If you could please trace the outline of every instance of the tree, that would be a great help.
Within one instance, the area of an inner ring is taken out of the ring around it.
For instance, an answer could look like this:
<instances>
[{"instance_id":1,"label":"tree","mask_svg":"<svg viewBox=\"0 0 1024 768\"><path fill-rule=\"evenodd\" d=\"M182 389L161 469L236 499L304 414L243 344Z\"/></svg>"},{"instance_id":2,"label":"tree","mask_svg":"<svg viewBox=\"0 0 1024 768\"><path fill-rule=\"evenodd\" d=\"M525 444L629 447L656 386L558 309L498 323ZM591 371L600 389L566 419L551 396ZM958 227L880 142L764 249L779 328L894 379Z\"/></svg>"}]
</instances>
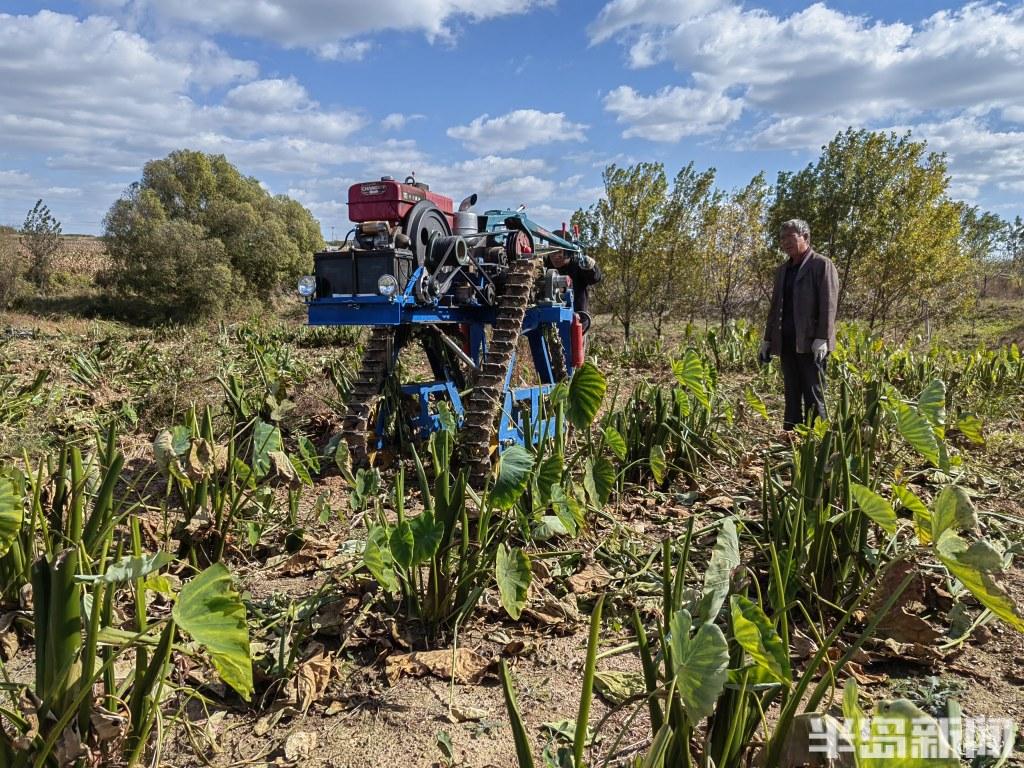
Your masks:
<instances>
[{"instance_id":1,"label":"tree","mask_svg":"<svg viewBox=\"0 0 1024 768\"><path fill-rule=\"evenodd\" d=\"M630 338L634 321L643 311L656 269L653 257L662 243L662 216L666 199L667 181L662 163L640 163L624 169L610 164L603 173L605 196L586 211L577 211L572 222L580 226L583 245L601 266L604 276L601 286L602 304L610 310L614 319L622 324L626 338Z\"/></svg>"},{"instance_id":2,"label":"tree","mask_svg":"<svg viewBox=\"0 0 1024 768\"><path fill-rule=\"evenodd\" d=\"M113 264L104 280L130 297L160 306L171 317L215 315L238 298L267 298L285 282L311 270L313 253L324 245L317 222L301 204L284 196L271 197L255 178L243 176L223 155L211 155L189 150L180 150L145 165L141 181L134 183L122 198L114 203L105 219L105 239ZM167 238L183 248L179 255L165 244Z\"/></svg>"},{"instance_id":3,"label":"tree","mask_svg":"<svg viewBox=\"0 0 1024 768\"><path fill-rule=\"evenodd\" d=\"M51 213L48 207L39 199L27 215L21 230L21 243L30 254L30 263L28 273L29 279L41 290L45 291L48 287L53 270L54 261L61 248L61 239L62 225Z\"/></svg>"},{"instance_id":4,"label":"tree","mask_svg":"<svg viewBox=\"0 0 1024 768\"><path fill-rule=\"evenodd\" d=\"M703 307L706 287L702 267L713 233L721 195L714 187L715 168L698 173L691 162L679 171L659 217L661 224L661 240L651 254L647 310L658 336L662 336L662 325L669 315L687 315L692 319Z\"/></svg>"},{"instance_id":5,"label":"tree","mask_svg":"<svg viewBox=\"0 0 1024 768\"><path fill-rule=\"evenodd\" d=\"M764 253L770 249L764 237L770 191L763 173L759 173L746 186L731 193L719 204L714 221L714 228L710 240L711 246L706 252L703 274L707 292L709 315L713 312L717 315L722 328L745 309L752 309L760 298L756 278L759 266L764 260Z\"/></svg>"},{"instance_id":6,"label":"tree","mask_svg":"<svg viewBox=\"0 0 1024 768\"><path fill-rule=\"evenodd\" d=\"M970 259L962 249L958 206L947 197L948 178L945 156L927 151L926 143L913 141L911 135L848 129L838 135L824 148L818 161L795 173L780 173L769 221L769 232L777 232L780 222L797 216L809 221L813 244L832 258L840 274L839 313L861 316L872 327L889 324L904 329L915 325L929 313L950 316L963 310L973 294L963 288L970 280Z\"/></svg>"}]
</instances>

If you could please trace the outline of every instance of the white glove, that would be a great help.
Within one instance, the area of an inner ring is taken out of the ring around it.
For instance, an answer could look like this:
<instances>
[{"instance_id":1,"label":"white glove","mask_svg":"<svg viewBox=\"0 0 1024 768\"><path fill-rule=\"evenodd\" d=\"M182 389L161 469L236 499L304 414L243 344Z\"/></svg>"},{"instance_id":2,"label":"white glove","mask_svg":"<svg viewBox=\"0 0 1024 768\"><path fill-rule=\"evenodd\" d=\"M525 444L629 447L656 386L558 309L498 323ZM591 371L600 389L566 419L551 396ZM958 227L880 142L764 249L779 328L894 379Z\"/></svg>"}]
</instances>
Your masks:
<instances>
[{"instance_id":1,"label":"white glove","mask_svg":"<svg viewBox=\"0 0 1024 768\"><path fill-rule=\"evenodd\" d=\"M828 353L828 342L824 339L816 339L812 342L811 349L816 362L820 362L824 360Z\"/></svg>"},{"instance_id":2,"label":"white glove","mask_svg":"<svg viewBox=\"0 0 1024 768\"><path fill-rule=\"evenodd\" d=\"M766 365L770 360L770 344L768 340L762 341L759 349L758 358L761 363Z\"/></svg>"}]
</instances>

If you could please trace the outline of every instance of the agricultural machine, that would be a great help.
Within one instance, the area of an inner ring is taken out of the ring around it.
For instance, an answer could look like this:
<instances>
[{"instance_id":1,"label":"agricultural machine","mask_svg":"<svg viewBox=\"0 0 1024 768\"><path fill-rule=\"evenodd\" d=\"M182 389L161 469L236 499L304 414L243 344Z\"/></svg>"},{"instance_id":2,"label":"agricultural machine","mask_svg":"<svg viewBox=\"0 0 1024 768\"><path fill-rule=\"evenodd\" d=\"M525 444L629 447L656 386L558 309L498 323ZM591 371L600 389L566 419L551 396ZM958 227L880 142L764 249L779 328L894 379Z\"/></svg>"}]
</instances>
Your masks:
<instances>
[{"instance_id":1,"label":"agricultural machine","mask_svg":"<svg viewBox=\"0 0 1024 768\"><path fill-rule=\"evenodd\" d=\"M372 331L344 414L342 431L354 465L366 465L378 449L386 448L385 422L391 407L384 402L385 387L394 387L400 353L414 345L422 346L429 380L398 383L402 414L412 433L424 438L441 426L436 403L447 400L461 434L462 456L472 483L479 488L489 472L491 455L514 445L533 445L554 435L555 422L543 405L550 390L582 363L584 323L574 310L571 280L554 269L544 269L544 257L559 249L575 257L581 249L564 228L556 233L540 227L518 210L472 211L477 195L468 196L455 211L453 200L433 192L410 176L402 183L385 176L378 181L354 184L348 192L349 217L355 224L341 248L316 253L314 275L301 279L299 289L307 301L309 325L372 326ZM525 367L532 385L515 386Z\"/></svg>"}]
</instances>

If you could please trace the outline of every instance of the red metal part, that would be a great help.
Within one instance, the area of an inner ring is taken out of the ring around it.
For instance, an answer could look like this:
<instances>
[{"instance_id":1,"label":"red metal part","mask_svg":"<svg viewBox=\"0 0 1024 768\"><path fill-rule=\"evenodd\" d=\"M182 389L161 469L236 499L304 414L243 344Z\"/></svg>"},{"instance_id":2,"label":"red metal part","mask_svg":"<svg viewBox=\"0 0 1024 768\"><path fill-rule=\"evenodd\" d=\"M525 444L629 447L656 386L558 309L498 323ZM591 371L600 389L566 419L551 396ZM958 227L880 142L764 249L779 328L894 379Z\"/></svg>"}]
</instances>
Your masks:
<instances>
[{"instance_id":1,"label":"red metal part","mask_svg":"<svg viewBox=\"0 0 1024 768\"><path fill-rule=\"evenodd\" d=\"M450 225L453 220L454 205L452 199L423 189L415 185L390 180L367 182L352 185L348 192L349 217L352 222L387 221L393 224L399 223L413 206L421 200L426 199L434 203L449 220Z\"/></svg>"},{"instance_id":2,"label":"red metal part","mask_svg":"<svg viewBox=\"0 0 1024 768\"><path fill-rule=\"evenodd\" d=\"M578 368L582 366L585 360L584 338L583 327L578 314L574 314L571 329L571 355L573 368Z\"/></svg>"}]
</instances>

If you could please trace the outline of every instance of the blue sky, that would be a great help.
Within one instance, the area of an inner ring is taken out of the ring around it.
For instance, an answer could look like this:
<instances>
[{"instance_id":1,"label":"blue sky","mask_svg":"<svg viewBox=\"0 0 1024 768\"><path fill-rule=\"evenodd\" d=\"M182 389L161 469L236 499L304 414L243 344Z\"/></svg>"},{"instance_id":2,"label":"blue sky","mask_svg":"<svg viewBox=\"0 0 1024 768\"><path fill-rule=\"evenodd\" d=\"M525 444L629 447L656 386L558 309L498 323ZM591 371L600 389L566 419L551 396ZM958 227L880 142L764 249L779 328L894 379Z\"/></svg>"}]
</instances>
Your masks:
<instances>
[{"instance_id":1,"label":"blue sky","mask_svg":"<svg viewBox=\"0 0 1024 768\"><path fill-rule=\"evenodd\" d=\"M1024 3L856 2L736 2L732 0L373 0L98 0L44 4L0 0L0 223L17 225L40 196L70 232L100 233L104 214L147 161L184 147L222 154L273 192L291 195L311 209L328 237L348 228L344 199L349 184L386 174L416 177L457 200L476 191L483 207L513 207L523 202L536 220L554 226L601 195L601 171L609 162L661 161L670 175L689 162L717 169L720 188L741 187L756 173L798 169L818 157L819 147L847 126L907 131L950 157L951 194L1009 219L1024 212Z\"/></svg>"}]
</instances>

